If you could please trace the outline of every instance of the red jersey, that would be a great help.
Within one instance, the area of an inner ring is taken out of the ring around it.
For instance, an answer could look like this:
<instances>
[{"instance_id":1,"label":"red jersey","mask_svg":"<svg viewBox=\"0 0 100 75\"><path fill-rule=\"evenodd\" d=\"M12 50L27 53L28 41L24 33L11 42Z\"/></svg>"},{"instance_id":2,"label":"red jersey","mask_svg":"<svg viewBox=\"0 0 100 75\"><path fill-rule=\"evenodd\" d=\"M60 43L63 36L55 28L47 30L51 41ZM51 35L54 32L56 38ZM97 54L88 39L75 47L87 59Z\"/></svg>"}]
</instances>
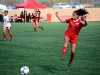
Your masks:
<instances>
[{"instance_id":1,"label":"red jersey","mask_svg":"<svg viewBox=\"0 0 100 75\"><path fill-rule=\"evenodd\" d=\"M69 23L68 29L65 31L65 37L67 35L71 36L76 35L74 36L78 36L79 33L84 24L84 22L83 21L79 19L76 21L73 20L73 18L69 18L71 19L67 19L66 22L67 23Z\"/></svg>"},{"instance_id":2,"label":"red jersey","mask_svg":"<svg viewBox=\"0 0 100 75\"><path fill-rule=\"evenodd\" d=\"M38 20L38 13L36 11L34 14L34 20Z\"/></svg>"}]
</instances>

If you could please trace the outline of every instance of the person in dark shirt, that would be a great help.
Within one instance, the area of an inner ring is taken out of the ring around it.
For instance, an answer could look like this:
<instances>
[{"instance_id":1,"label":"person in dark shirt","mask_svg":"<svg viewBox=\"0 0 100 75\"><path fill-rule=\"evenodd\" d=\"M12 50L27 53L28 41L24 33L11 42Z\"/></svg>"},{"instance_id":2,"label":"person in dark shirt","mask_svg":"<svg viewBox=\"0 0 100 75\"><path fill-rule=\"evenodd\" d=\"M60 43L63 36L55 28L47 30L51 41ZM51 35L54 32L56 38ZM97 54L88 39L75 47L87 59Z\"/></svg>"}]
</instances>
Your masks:
<instances>
[{"instance_id":1,"label":"person in dark shirt","mask_svg":"<svg viewBox=\"0 0 100 75\"><path fill-rule=\"evenodd\" d=\"M21 11L20 16L21 17L25 16L24 15L23 11Z\"/></svg>"},{"instance_id":2,"label":"person in dark shirt","mask_svg":"<svg viewBox=\"0 0 100 75\"><path fill-rule=\"evenodd\" d=\"M32 12L31 17L32 20L34 18L34 14Z\"/></svg>"},{"instance_id":3,"label":"person in dark shirt","mask_svg":"<svg viewBox=\"0 0 100 75\"><path fill-rule=\"evenodd\" d=\"M39 18L38 16L38 23L40 20L40 16L41 12L38 8L37 10Z\"/></svg>"},{"instance_id":4,"label":"person in dark shirt","mask_svg":"<svg viewBox=\"0 0 100 75\"><path fill-rule=\"evenodd\" d=\"M0 22L3 22L3 14L0 14Z\"/></svg>"}]
</instances>

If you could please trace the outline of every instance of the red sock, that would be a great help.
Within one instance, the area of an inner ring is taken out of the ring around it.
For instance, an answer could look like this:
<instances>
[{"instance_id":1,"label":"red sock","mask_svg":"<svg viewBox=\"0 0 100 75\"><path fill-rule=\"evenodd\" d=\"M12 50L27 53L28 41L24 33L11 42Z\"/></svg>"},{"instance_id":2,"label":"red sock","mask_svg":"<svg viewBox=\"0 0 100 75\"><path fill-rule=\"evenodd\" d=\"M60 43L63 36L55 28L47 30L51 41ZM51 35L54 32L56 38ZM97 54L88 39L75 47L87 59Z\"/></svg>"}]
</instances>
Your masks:
<instances>
[{"instance_id":1,"label":"red sock","mask_svg":"<svg viewBox=\"0 0 100 75\"><path fill-rule=\"evenodd\" d=\"M36 31L36 27L34 27L35 32Z\"/></svg>"},{"instance_id":2,"label":"red sock","mask_svg":"<svg viewBox=\"0 0 100 75\"><path fill-rule=\"evenodd\" d=\"M38 28L43 28L40 26L38 26Z\"/></svg>"},{"instance_id":3,"label":"red sock","mask_svg":"<svg viewBox=\"0 0 100 75\"><path fill-rule=\"evenodd\" d=\"M13 38L13 34L11 32L10 34L10 38Z\"/></svg>"},{"instance_id":4,"label":"red sock","mask_svg":"<svg viewBox=\"0 0 100 75\"><path fill-rule=\"evenodd\" d=\"M6 33L3 33L4 40L5 39L7 39Z\"/></svg>"},{"instance_id":5,"label":"red sock","mask_svg":"<svg viewBox=\"0 0 100 75\"><path fill-rule=\"evenodd\" d=\"M74 57L74 54L71 54L70 58L70 62L72 62Z\"/></svg>"},{"instance_id":6,"label":"red sock","mask_svg":"<svg viewBox=\"0 0 100 75\"><path fill-rule=\"evenodd\" d=\"M64 56L66 54L67 48L66 46L63 46L62 51L62 55Z\"/></svg>"}]
</instances>

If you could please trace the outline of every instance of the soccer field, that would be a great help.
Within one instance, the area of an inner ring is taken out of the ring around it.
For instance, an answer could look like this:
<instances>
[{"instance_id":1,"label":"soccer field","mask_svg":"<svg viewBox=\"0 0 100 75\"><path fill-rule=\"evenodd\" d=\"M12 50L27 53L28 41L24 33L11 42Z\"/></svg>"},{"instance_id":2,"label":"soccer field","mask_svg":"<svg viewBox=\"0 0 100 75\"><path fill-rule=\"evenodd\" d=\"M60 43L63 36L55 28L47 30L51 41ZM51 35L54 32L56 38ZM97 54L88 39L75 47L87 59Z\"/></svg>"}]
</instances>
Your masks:
<instances>
[{"instance_id":1,"label":"soccer field","mask_svg":"<svg viewBox=\"0 0 100 75\"><path fill-rule=\"evenodd\" d=\"M67 66L70 56L70 46L69 44L68 49L66 55L65 60L60 60L61 56L62 47L64 42L64 38L63 36L64 32L67 28L68 24L60 23L61 22L49 23L40 23L41 27L42 25L44 29L44 31L40 29L37 28L37 32L34 32L32 27L32 23L12 23L12 31L14 36L14 40L10 42L10 38L7 32L8 41L1 41L3 40L2 29L2 24L0 24L0 75L20 75L20 68L25 65L29 67L30 70L29 75L100 75L100 48L99 50L100 44L100 22L96 22L96 21L94 22L88 22L88 26L83 28L82 29L79 35L79 37L74 59L71 67L69 69Z\"/></svg>"}]
</instances>

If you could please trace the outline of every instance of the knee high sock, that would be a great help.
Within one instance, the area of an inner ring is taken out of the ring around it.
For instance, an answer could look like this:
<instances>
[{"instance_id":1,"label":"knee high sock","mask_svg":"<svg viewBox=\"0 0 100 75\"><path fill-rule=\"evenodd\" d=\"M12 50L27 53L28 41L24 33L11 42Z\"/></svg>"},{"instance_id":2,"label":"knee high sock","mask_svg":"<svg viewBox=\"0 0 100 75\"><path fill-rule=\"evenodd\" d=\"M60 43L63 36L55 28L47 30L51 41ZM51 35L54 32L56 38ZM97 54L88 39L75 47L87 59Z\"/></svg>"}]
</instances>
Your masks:
<instances>
[{"instance_id":1,"label":"knee high sock","mask_svg":"<svg viewBox=\"0 0 100 75\"><path fill-rule=\"evenodd\" d=\"M36 31L36 27L34 27L35 32Z\"/></svg>"},{"instance_id":2,"label":"knee high sock","mask_svg":"<svg viewBox=\"0 0 100 75\"><path fill-rule=\"evenodd\" d=\"M43 28L40 26L38 26L38 28Z\"/></svg>"},{"instance_id":3,"label":"knee high sock","mask_svg":"<svg viewBox=\"0 0 100 75\"><path fill-rule=\"evenodd\" d=\"M9 34L11 39L12 37L13 39L13 34L12 33Z\"/></svg>"},{"instance_id":4,"label":"knee high sock","mask_svg":"<svg viewBox=\"0 0 100 75\"><path fill-rule=\"evenodd\" d=\"M67 48L68 47L64 46L62 48L62 55L64 56L66 54Z\"/></svg>"},{"instance_id":5,"label":"knee high sock","mask_svg":"<svg viewBox=\"0 0 100 75\"><path fill-rule=\"evenodd\" d=\"M74 54L71 53L70 60L70 62L72 62L74 58Z\"/></svg>"},{"instance_id":6,"label":"knee high sock","mask_svg":"<svg viewBox=\"0 0 100 75\"><path fill-rule=\"evenodd\" d=\"M5 39L7 39L6 33L3 33L4 40Z\"/></svg>"}]
</instances>

